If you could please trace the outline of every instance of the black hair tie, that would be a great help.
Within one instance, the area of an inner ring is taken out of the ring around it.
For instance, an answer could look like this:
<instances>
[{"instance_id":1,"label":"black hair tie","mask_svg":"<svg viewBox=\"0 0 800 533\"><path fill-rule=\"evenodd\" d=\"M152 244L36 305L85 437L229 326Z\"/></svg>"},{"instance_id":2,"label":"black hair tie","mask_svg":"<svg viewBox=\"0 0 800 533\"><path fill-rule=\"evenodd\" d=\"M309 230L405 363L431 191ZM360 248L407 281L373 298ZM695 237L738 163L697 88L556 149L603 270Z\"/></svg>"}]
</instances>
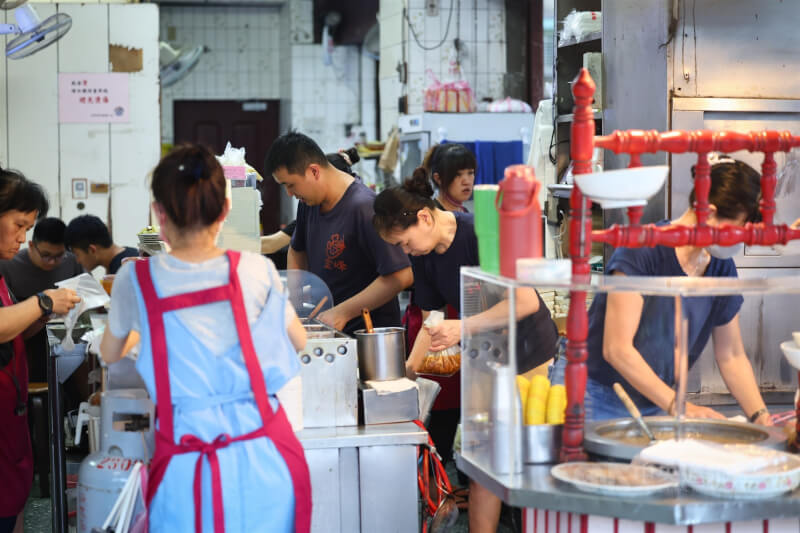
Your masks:
<instances>
[{"instance_id":1,"label":"black hair tie","mask_svg":"<svg viewBox=\"0 0 800 533\"><path fill-rule=\"evenodd\" d=\"M182 164L178 166L178 170L184 175L188 175L192 177L196 181L200 181L208 177L204 172L204 168L202 163L198 162L198 163L194 165L193 169L189 175L186 171L186 165Z\"/></svg>"}]
</instances>

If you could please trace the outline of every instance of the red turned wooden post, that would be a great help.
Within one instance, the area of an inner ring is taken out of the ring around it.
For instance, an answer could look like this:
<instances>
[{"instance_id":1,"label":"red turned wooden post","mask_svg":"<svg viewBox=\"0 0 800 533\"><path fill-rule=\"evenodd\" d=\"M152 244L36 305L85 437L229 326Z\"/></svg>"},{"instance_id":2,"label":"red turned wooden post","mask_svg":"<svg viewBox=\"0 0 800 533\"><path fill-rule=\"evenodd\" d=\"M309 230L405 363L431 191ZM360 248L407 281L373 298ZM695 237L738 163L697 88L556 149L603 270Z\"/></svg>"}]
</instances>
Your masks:
<instances>
[{"instance_id":1,"label":"red turned wooden post","mask_svg":"<svg viewBox=\"0 0 800 533\"><path fill-rule=\"evenodd\" d=\"M710 189L710 166L708 160L708 153L702 152L698 154L697 163L695 167L694 184L694 192L695 196L694 207L698 226L705 226L707 222L707 218L710 211L709 207L708 196Z\"/></svg>"},{"instance_id":2,"label":"red turned wooden post","mask_svg":"<svg viewBox=\"0 0 800 533\"><path fill-rule=\"evenodd\" d=\"M764 155L764 160L762 164L761 189L762 197L760 201L760 208L762 216L762 221L765 226L772 226L776 209L776 205L774 197L777 181L776 173L777 167L774 157L774 153L767 151Z\"/></svg>"},{"instance_id":3,"label":"red turned wooden post","mask_svg":"<svg viewBox=\"0 0 800 533\"><path fill-rule=\"evenodd\" d=\"M584 460L586 456L583 450L584 410L584 395L587 377L586 359L588 354L586 341L588 330L588 317L585 291L571 291L567 325L567 344L566 348L567 366L565 374L565 382L567 394L567 404L560 459L564 461ZM584 67L573 82L574 114L571 129L571 155L574 176L590 173L595 127L591 105L596 85ZM573 281L588 282L590 273L589 258L591 247L591 202L584 197L577 185L572 190L570 201L570 251Z\"/></svg>"}]
</instances>

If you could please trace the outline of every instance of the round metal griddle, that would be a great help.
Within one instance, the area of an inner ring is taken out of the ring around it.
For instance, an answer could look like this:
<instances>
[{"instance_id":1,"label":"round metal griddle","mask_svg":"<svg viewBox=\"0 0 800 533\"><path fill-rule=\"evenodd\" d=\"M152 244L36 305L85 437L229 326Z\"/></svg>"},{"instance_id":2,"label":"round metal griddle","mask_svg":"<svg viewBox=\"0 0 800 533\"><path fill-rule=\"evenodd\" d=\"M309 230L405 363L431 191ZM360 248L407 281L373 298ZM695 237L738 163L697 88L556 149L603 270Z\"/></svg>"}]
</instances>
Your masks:
<instances>
[{"instance_id":1,"label":"round metal griddle","mask_svg":"<svg viewBox=\"0 0 800 533\"><path fill-rule=\"evenodd\" d=\"M687 419L682 422L685 437L709 440L715 442L735 444L752 444L780 450L786 450L786 437L780 428L766 427L753 424L725 420L705 419ZM647 445L647 439L635 421L629 417L590 423L586 425L584 444L586 451L598 456L629 461ZM650 416L643 418L658 439L673 438L676 422L674 417L662 416L656 417Z\"/></svg>"}]
</instances>

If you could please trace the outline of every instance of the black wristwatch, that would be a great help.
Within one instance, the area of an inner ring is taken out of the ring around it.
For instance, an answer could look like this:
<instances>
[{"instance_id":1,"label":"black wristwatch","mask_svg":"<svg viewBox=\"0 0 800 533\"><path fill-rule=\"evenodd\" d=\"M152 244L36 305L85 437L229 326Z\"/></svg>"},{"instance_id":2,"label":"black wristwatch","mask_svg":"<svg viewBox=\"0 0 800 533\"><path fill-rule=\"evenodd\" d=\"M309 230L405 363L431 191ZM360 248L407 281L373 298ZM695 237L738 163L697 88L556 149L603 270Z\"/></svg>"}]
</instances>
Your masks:
<instances>
[{"instance_id":1,"label":"black wristwatch","mask_svg":"<svg viewBox=\"0 0 800 533\"><path fill-rule=\"evenodd\" d=\"M39 292L37 295L39 307L41 308L44 317L51 315L53 312L53 302L52 298L47 295L43 292Z\"/></svg>"}]
</instances>

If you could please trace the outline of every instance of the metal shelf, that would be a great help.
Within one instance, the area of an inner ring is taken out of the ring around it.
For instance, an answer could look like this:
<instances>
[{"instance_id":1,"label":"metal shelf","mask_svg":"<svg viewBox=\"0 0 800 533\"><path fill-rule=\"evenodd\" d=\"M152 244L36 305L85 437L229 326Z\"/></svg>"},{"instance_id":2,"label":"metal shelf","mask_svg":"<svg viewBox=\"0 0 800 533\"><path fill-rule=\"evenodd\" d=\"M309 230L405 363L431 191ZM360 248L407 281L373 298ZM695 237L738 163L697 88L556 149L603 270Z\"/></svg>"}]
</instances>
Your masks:
<instances>
[{"instance_id":1,"label":"metal shelf","mask_svg":"<svg viewBox=\"0 0 800 533\"><path fill-rule=\"evenodd\" d=\"M562 115L558 115L556 121L558 123L569 123L573 121L574 114L564 114ZM603 116L603 112L600 110L596 110L592 113L595 120L602 120Z\"/></svg>"},{"instance_id":2,"label":"metal shelf","mask_svg":"<svg viewBox=\"0 0 800 533\"><path fill-rule=\"evenodd\" d=\"M595 42L599 42L602 37L602 32L592 32L579 39L573 39L562 44L558 44L558 48L564 48L581 44Z\"/></svg>"}]
</instances>

